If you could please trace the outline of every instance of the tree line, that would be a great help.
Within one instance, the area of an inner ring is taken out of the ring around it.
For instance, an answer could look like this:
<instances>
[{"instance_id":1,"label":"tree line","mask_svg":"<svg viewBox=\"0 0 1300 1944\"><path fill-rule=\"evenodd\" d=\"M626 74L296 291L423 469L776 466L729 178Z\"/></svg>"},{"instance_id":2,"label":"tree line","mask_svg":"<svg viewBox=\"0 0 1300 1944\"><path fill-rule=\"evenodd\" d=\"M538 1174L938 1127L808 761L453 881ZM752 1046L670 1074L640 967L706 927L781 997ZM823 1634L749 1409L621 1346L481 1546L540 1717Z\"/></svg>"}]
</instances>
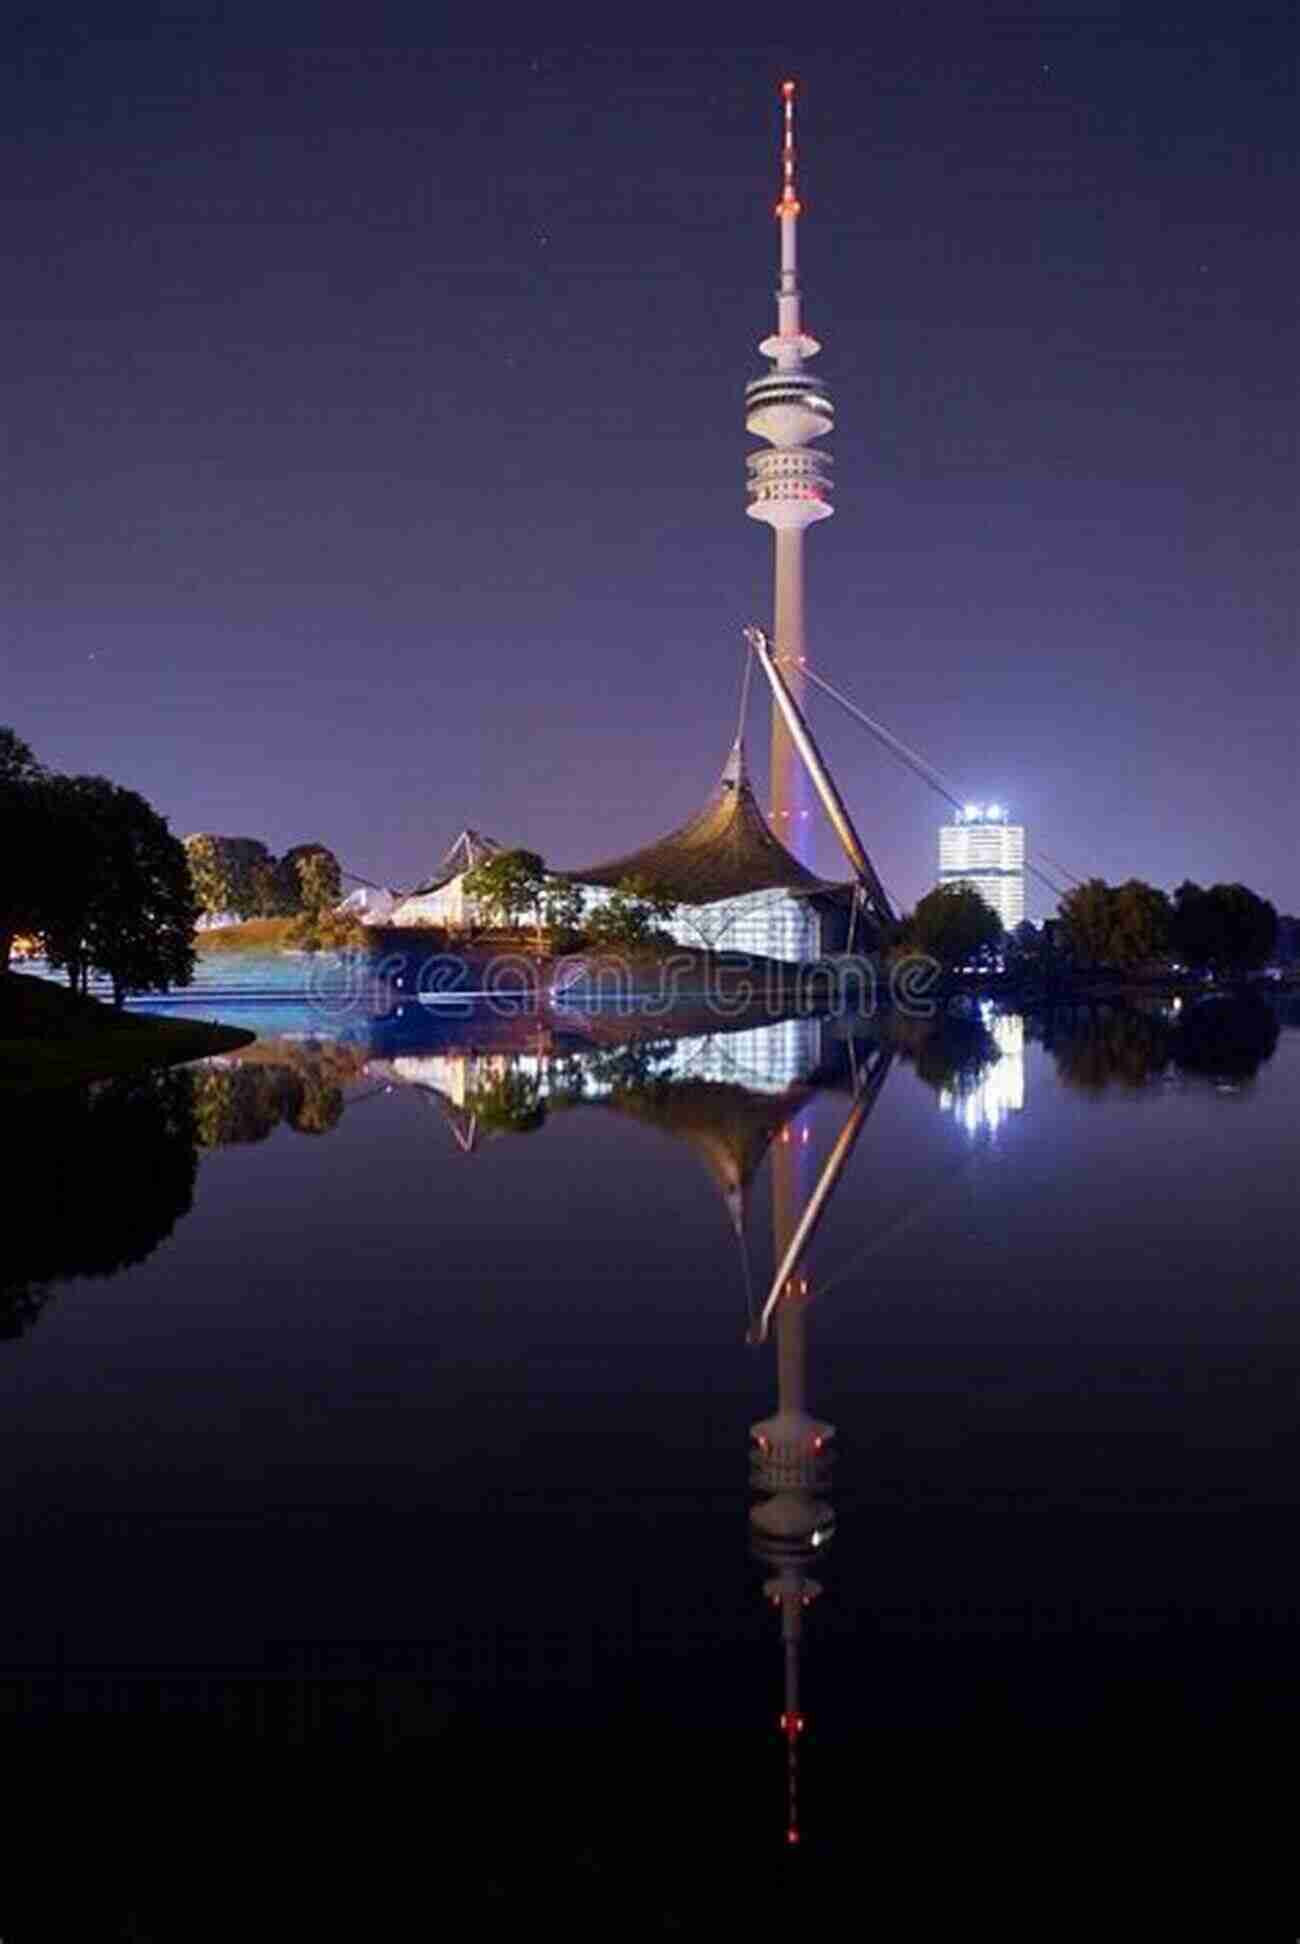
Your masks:
<instances>
[{"instance_id":1,"label":"tree line","mask_svg":"<svg viewBox=\"0 0 1300 1944\"><path fill-rule=\"evenodd\" d=\"M675 910L676 900L659 886L635 876L625 877L600 904L588 911L586 894L581 886L548 870L541 855L524 849L498 851L466 874L463 889L484 917L511 930L530 917L540 949L547 933L566 950L581 944L600 947L631 947L667 940L662 926Z\"/></svg>"},{"instance_id":2,"label":"tree line","mask_svg":"<svg viewBox=\"0 0 1300 1944\"><path fill-rule=\"evenodd\" d=\"M296 845L277 859L264 841L196 832L183 839L197 901L203 913L213 917L225 915L237 920L302 915L338 905L342 895L342 875L338 859L327 846L315 842Z\"/></svg>"},{"instance_id":3,"label":"tree line","mask_svg":"<svg viewBox=\"0 0 1300 1944\"><path fill-rule=\"evenodd\" d=\"M191 983L195 961L194 930L203 913L295 918L294 941L310 949L356 943L349 921L334 914L341 897L341 870L335 854L319 842L299 844L277 859L261 841L198 834L181 841L144 797L99 775L63 775L48 770L13 728L0 728L0 972L8 968L16 937L38 938L48 964L66 973L72 989L84 992L93 973L109 978L117 1007L129 992L164 991Z\"/></svg>"},{"instance_id":4,"label":"tree line","mask_svg":"<svg viewBox=\"0 0 1300 1944\"><path fill-rule=\"evenodd\" d=\"M1261 968L1272 960L1279 946L1280 921L1275 906L1241 884L1216 884L1206 888L1188 880L1169 893L1135 878L1115 886L1095 877L1073 888L1061 901L1059 920L1065 946L1073 963L1081 968L1132 968L1144 965L1172 965L1221 977L1239 975Z\"/></svg>"},{"instance_id":5,"label":"tree line","mask_svg":"<svg viewBox=\"0 0 1300 1944\"><path fill-rule=\"evenodd\" d=\"M1026 921L1006 936L992 908L968 885L943 885L930 892L901 920L890 949L926 953L947 969L1045 971L1053 968L1086 971L1178 968L1222 978L1241 976L1279 959L1300 957L1300 926L1294 918L1280 918L1272 904L1241 884L1198 885L1187 880L1171 893L1134 878L1115 886L1095 877L1077 886L1062 898L1057 917L1040 928Z\"/></svg>"}]
</instances>

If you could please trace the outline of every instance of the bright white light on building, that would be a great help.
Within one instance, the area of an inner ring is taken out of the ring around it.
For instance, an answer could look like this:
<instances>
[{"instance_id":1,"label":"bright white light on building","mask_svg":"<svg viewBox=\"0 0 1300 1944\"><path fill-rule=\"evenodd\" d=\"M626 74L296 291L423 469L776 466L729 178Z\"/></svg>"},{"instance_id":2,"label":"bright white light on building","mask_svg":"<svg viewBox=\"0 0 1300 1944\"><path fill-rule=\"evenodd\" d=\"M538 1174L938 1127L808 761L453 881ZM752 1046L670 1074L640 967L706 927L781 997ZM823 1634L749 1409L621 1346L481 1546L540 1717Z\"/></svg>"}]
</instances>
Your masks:
<instances>
[{"instance_id":1,"label":"bright white light on building","mask_svg":"<svg viewBox=\"0 0 1300 1944\"><path fill-rule=\"evenodd\" d=\"M1011 931L1025 918L1025 826L1009 822L1005 807L991 804L985 812L970 806L955 821L942 827L939 836L939 884L953 886L964 885L976 891L995 912L1005 931Z\"/></svg>"}]
</instances>

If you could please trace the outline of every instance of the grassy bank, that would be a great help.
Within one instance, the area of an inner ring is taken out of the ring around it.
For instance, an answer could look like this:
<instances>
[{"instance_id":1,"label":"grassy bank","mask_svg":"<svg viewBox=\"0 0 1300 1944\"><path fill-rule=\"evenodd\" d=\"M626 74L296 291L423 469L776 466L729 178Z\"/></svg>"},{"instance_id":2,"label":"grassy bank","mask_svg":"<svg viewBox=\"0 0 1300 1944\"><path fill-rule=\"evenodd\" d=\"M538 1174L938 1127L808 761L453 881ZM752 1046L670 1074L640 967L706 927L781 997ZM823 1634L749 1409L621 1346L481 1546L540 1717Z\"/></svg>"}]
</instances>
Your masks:
<instances>
[{"instance_id":1,"label":"grassy bank","mask_svg":"<svg viewBox=\"0 0 1300 1944\"><path fill-rule=\"evenodd\" d=\"M250 1044L255 1035L238 1029L136 1013L120 1013L96 1000L80 997L46 980L11 972L0 975L0 1098L11 1098L53 1088L71 1087L228 1051Z\"/></svg>"},{"instance_id":2,"label":"grassy bank","mask_svg":"<svg viewBox=\"0 0 1300 1944\"><path fill-rule=\"evenodd\" d=\"M197 932L196 948L202 956L221 954L262 954L290 948L290 931L297 922L293 917L253 918L234 926Z\"/></svg>"}]
</instances>

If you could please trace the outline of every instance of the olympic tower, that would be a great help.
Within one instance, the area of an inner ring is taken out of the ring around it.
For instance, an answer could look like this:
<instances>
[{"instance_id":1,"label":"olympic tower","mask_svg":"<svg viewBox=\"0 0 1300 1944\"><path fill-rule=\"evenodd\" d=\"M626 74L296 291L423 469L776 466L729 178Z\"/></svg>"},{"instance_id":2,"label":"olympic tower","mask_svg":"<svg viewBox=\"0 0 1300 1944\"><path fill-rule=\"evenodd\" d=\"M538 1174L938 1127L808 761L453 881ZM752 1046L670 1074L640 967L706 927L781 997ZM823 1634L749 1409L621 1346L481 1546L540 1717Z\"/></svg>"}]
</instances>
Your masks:
<instances>
[{"instance_id":1,"label":"olympic tower","mask_svg":"<svg viewBox=\"0 0 1300 1944\"><path fill-rule=\"evenodd\" d=\"M786 80L781 89L784 122L781 195L775 207L780 237L780 279L777 294L777 331L758 347L774 368L746 386L746 428L768 446L747 458L747 513L774 529L775 576L773 637L777 662L801 709L805 702L804 530L833 512L830 456L811 445L833 429L834 408L825 386L805 372L805 365L821 348L803 329L797 267L797 226L801 209L795 182L794 114L795 82ZM773 706L770 769L770 818L778 836L800 861L809 864L812 845L812 798L809 780L781 715Z\"/></svg>"}]
</instances>

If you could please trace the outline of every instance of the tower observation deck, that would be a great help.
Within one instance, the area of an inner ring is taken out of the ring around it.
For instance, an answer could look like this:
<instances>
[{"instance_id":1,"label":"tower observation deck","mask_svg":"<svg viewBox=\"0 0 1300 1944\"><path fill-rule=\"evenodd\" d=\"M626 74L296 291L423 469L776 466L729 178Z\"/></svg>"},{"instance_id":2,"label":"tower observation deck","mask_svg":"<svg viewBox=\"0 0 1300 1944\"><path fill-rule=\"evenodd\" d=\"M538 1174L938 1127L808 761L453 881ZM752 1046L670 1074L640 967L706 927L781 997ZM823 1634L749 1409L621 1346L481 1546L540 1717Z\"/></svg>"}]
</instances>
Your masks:
<instances>
[{"instance_id":1,"label":"tower observation deck","mask_svg":"<svg viewBox=\"0 0 1300 1944\"><path fill-rule=\"evenodd\" d=\"M746 386L746 428L769 448L751 453L747 460L747 514L771 526L774 534L774 639L776 660L800 708L804 704L805 674L803 536L807 526L832 514L832 460L812 444L834 429L834 408L827 387L804 370L821 347L803 328L797 264L797 227L801 209L795 181L794 111L795 82L782 83L783 132L781 193L775 207L780 239L777 331L758 346L774 368ZM785 722L774 709L771 735L770 812L778 837L802 863L810 862L812 797L805 771Z\"/></svg>"}]
</instances>

